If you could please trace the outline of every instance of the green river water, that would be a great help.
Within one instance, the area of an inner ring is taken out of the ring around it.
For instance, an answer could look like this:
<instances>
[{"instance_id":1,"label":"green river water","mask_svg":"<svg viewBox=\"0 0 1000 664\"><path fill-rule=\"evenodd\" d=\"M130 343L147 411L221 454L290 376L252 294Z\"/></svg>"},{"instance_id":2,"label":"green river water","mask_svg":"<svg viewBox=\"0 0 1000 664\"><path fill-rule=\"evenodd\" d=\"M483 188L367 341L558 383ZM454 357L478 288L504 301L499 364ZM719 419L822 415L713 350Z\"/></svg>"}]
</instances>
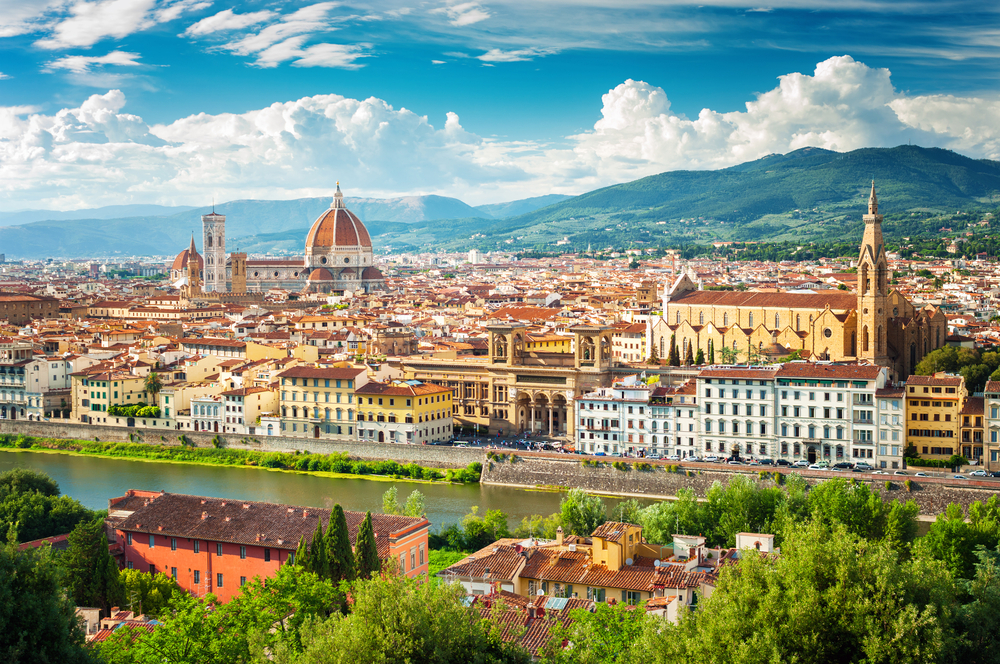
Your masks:
<instances>
[{"instance_id":1,"label":"green river water","mask_svg":"<svg viewBox=\"0 0 1000 664\"><path fill-rule=\"evenodd\" d=\"M475 484L465 485L433 484L320 477L304 473L277 472L241 467L175 464L32 452L0 451L0 472L16 467L32 468L46 473L58 482L62 493L74 497L90 509L107 509L109 498L123 495L129 489L163 490L167 492L281 503L291 505L327 507L339 502L346 510L381 512L383 493L395 484L401 503L414 488L425 494L428 517L434 530L445 524L457 522L476 504L481 515L491 508L507 512L513 527L530 514L548 515L559 510L560 493ZM610 511L620 500L606 499Z\"/></svg>"}]
</instances>

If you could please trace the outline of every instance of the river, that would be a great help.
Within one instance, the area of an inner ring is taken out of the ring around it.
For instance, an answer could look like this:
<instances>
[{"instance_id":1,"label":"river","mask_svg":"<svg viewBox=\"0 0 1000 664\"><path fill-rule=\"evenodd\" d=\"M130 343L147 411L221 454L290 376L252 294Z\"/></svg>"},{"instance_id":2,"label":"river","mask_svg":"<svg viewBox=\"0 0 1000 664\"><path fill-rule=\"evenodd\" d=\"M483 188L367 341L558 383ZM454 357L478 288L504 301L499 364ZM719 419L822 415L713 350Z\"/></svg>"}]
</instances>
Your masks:
<instances>
[{"instance_id":1,"label":"river","mask_svg":"<svg viewBox=\"0 0 1000 664\"><path fill-rule=\"evenodd\" d=\"M397 488L398 500L402 503L413 489L418 489L425 495L427 514L434 531L447 524L457 522L475 506L479 506L480 515L493 508L507 512L512 527L531 514L548 515L558 510L561 494L545 491L531 491L507 487L473 484L467 485L433 484L320 477L304 473L278 472L242 467L176 464L47 453L0 451L0 473L19 466L44 472L57 481L62 492L78 500L91 510L107 509L109 498L123 495L129 489L161 490L210 497L240 499L304 506L327 507L339 502L346 510L381 512L383 493L393 486ZM610 510L621 500L605 498Z\"/></svg>"}]
</instances>

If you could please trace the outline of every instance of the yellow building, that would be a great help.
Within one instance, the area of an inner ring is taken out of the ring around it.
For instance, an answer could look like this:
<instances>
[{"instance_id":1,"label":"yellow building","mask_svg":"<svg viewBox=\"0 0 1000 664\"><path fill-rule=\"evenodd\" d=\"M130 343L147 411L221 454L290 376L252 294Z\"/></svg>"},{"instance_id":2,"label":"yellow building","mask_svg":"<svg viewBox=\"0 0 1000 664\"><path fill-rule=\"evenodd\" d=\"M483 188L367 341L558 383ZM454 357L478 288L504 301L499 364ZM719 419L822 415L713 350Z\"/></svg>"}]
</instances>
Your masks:
<instances>
[{"instance_id":1,"label":"yellow building","mask_svg":"<svg viewBox=\"0 0 1000 664\"><path fill-rule=\"evenodd\" d=\"M278 374L280 395L281 435L320 438L354 439L355 401L354 391L367 382L366 368L323 368L304 366L295 366Z\"/></svg>"},{"instance_id":2,"label":"yellow building","mask_svg":"<svg viewBox=\"0 0 1000 664\"><path fill-rule=\"evenodd\" d=\"M130 370L110 369L101 364L71 375L72 403L72 417L75 421L98 424L115 424L113 415L109 423L108 409L112 406L131 406L141 403L150 403L150 396L144 389L145 377L131 373Z\"/></svg>"},{"instance_id":3,"label":"yellow building","mask_svg":"<svg viewBox=\"0 0 1000 664\"><path fill-rule=\"evenodd\" d=\"M359 440L415 444L430 444L449 441L453 434L452 391L448 388L412 380L387 383L372 381L358 388L355 393L357 399Z\"/></svg>"},{"instance_id":4,"label":"yellow building","mask_svg":"<svg viewBox=\"0 0 1000 664\"><path fill-rule=\"evenodd\" d=\"M525 343L525 349L530 352L535 352L568 353L572 352L572 337L555 334L528 334Z\"/></svg>"},{"instance_id":5,"label":"yellow building","mask_svg":"<svg viewBox=\"0 0 1000 664\"><path fill-rule=\"evenodd\" d=\"M612 337L612 348L615 361L625 363L644 362L651 356L647 345L647 328L645 323L622 323L616 325Z\"/></svg>"},{"instance_id":6,"label":"yellow building","mask_svg":"<svg viewBox=\"0 0 1000 664\"><path fill-rule=\"evenodd\" d=\"M268 387L243 387L225 391L221 393L225 408L225 423L222 432L254 435L259 424L260 415L272 415L278 411L279 405L278 391L272 389Z\"/></svg>"},{"instance_id":7,"label":"yellow building","mask_svg":"<svg viewBox=\"0 0 1000 664\"><path fill-rule=\"evenodd\" d=\"M961 414L967 394L963 376L940 372L930 376L911 375L906 382L907 445L915 447L918 455L922 458L943 460L961 452L960 447Z\"/></svg>"},{"instance_id":8,"label":"yellow building","mask_svg":"<svg viewBox=\"0 0 1000 664\"><path fill-rule=\"evenodd\" d=\"M797 350L812 358L834 361L865 361L890 368L890 376L896 380L914 373L917 364L928 353L944 345L947 332L946 318L939 309L929 306L918 310L900 293L889 286L888 269L881 228L882 221L873 184L867 213L863 217L865 228L858 261L858 293L829 289L803 293L779 292L704 291L688 273L680 275L664 297L663 317L652 325L652 348L661 359L668 356L671 337L675 337L682 361L690 344L704 352L705 357L722 361L722 348L736 350L739 362L745 362L777 344L789 351Z\"/></svg>"}]
</instances>

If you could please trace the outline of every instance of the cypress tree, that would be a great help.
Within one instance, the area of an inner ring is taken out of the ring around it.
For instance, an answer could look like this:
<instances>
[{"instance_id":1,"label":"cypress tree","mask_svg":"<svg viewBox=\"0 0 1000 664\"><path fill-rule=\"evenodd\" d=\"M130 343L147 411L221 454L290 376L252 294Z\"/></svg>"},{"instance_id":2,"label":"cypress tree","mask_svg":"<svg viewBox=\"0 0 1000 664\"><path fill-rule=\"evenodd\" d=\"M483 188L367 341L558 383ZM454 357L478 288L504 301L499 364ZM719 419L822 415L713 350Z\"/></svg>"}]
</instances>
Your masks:
<instances>
[{"instance_id":1,"label":"cypress tree","mask_svg":"<svg viewBox=\"0 0 1000 664\"><path fill-rule=\"evenodd\" d=\"M676 342L676 335L672 333L670 343L670 350L668 364L670 366L680 366L680 360L679 351Z\"/></svg>"},{"instance_id":2,"label":"cypress tree","mask_svg":"<svg viewBox=\"0 0 1000 664\"><path fill-rule=\"evenodd\" d=\"M68 589L73 600L79 606L99 607L106 614L110 615L110 607L122 604L125 598L117 564L110 554L103 518L80 522L68 536L69 547L63 557L63 565L68 575Z\"/></svg>"},{"instance_id":3,"label":"cypress tree","mask_svg":"<svg viewBox=\"0 0 1000 664\"><path fill-rule=\"evenodd\" d=\"M354 556L349 539L349 533L345 513L340 504L336 504L332 510L328 527L325 537L327 562L331 579L335 582L342 580L351 581L354 577Z\"/></svg>"},{"instance_id":4,"label":"cypress tree","mask_svg":"<svg viewBox=\"0 0 1000 664\"><path fill-rule=\"evenodd\" d=\"M355 562L357 579L369 579L373 574L377 574L381 569L381 562L378 556L374 532L372 522L371 513L367 512L364 520L359 528L355 549Z\"/></svg>"},{"instance_id":5,"label":"cypress tree","mask_svg":"<svg viewBox=\"0 0 1000 664\"><path fill-rule=\"evenodd\" d=\"M309 557L311 565L311 571L323 578L328 578L329 574L329 568L327 558L321 517L320 516L310 547Z\"/></svg>"},{"instance_id":6,"label":"cypress tree","mask_svg":"<svg viewBox=\"0 0 1000 664\"><path fill-rule=\"evenodd\" d=\"M705 364L705 358L703 350L699 348L695 356L694 363L699 366Z\"/></svg>"},{"instance_id":7,"label":"cypress tree","mask_svg":"<svg viewBox=\"0 0 1000 664\"><path fill-rule=\"evenodd\" d=\"M295 564L307 571L311 571L311 563L308 550L308 546L305 537L302 536L295 554Z\"/></svg>"},{"instance_id":8,"label":"cypress tree","mask_svg":"<svg viewBox=\"0 0 1000 664\"><path fill-rule=\"evenodd\" d=\"M708 342L708 364L714 366L715 362L714 341L710 339Z\"/></svg>"},{"instance_id":9,"label":"cypress tree","mask_svg":"<svg viewBox=\"0 0 1000 664\"><path fill-rule=\"evenodd\" d=\"M692 344L689 343L687 347L685 361L685 365L690 366L694 364L694 360L692 350Z\"/></svg>"}]
</instances>

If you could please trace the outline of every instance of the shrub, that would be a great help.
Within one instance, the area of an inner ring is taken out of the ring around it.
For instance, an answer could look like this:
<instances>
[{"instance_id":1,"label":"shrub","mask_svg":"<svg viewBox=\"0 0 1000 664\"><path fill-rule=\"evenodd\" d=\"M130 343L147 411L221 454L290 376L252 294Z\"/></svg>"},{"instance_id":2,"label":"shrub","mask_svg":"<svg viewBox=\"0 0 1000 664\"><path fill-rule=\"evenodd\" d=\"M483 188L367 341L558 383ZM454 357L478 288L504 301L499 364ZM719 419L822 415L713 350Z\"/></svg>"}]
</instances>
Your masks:
<instances>
[{"instance_id":1,"label":"shrub","mask_svg":"<svg viewBox=\"0 0 1000 664\"><path fill-rule=\"evenodd\" d=\"M638 462L634 464L636 470L649 472L654 470L653 466L649 463L643 462Z\"/></svg>"},{"instance_id":2,"label":"shrub","mask_svg":"<svg viewBox=\"0 0 1000 664\"><path fill-rule=\"evenodd\" d=\"M912 481L908 479L904 482L905 487L908 492L912 491Z\"/></svg>"},{"instance_id":3,"label":"shrub","mask_svg":"<svg viewBox=\"0 0 1000 664\"><path fill-rule=\"evenodd\" d=\"M891 482L887 480L884 484L887 491L890 490L891 490L892 486Z\"/></svg>"},{"instance_id":4,"label":"shrub","mask_svg":"<svg viewBox=\"0 0 1000 664\"><path fill-rule=\"evenodd\" d=\"M629 465L627 463L620 461L615 461L612 465L614 468L620 471L626 471L629 469Z\"/></svg>"}]
</instances>

